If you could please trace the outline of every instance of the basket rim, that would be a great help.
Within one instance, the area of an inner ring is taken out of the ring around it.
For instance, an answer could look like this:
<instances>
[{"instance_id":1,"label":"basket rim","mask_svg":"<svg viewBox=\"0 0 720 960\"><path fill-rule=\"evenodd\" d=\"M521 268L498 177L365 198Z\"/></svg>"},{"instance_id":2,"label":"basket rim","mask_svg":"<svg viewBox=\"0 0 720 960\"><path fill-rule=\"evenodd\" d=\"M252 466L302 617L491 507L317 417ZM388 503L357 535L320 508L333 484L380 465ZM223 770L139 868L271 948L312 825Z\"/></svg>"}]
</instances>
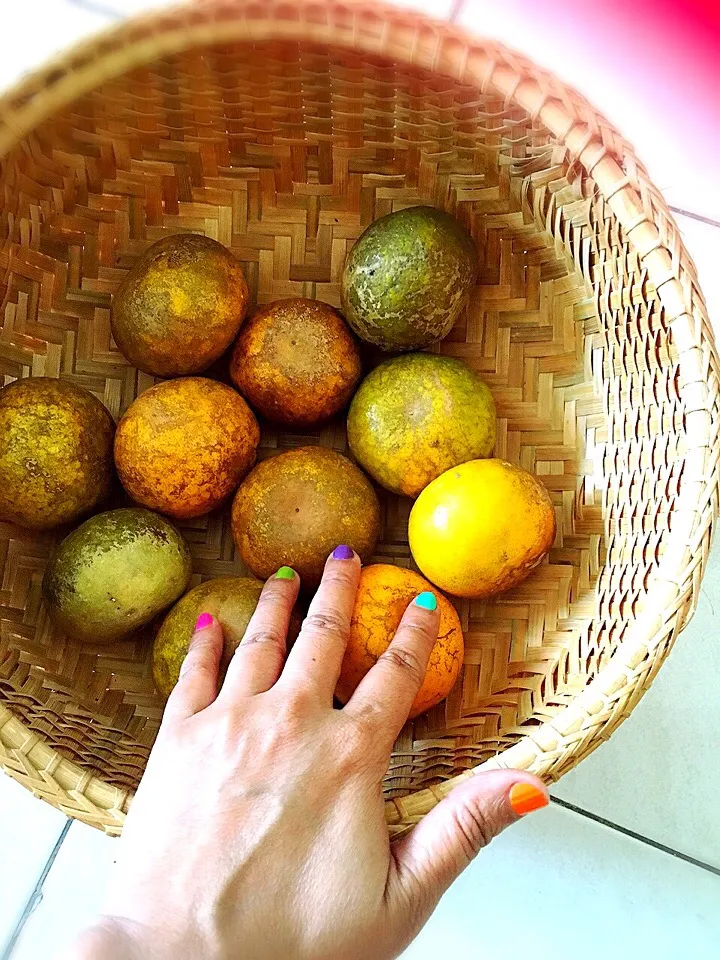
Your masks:
<instances>
[{"instance_id":1,"label":"basket rim","mask_svg":"<svg viewBox=\"0 0 720 960\"><path fill-rule=\"evenodd\" d=\"M0 160L46 118L102 83L162 56L216 43L269 41L310 42L400 61L496 93L540 119L556 139L570 165L591 176L638 257L663 306L678 354L679 384L687 401L686 426L689 439L682 484L667 547L647 590L643 606L605 667L563 708L501 754L441 784L386 802L386 818L392 834L402 833L420 819L459 782L484 769L513 768L528 770L550 779L557 778L560 760L579 759L600 744L594 733L605 722L595 719L610 702L617 705L616 725L626 717L647 686L636 675L637 668L662 642L668 642L661 661L694 611L695 598L717 512L718 466L712 443L712 401L718 394L717 383L707 372L719 364L714 339L694 267L666 203L635 156L634 150L584 97L533 62L496 41L478 38L457 26L371 0L271 0L197 0L118 24L70 49L64 56L24 78L0 98ZM0 702L0 767L28 788L69 815L115 834L120 832L133 792L116 788L59 754Z\"/></svg>"}]
</instances>

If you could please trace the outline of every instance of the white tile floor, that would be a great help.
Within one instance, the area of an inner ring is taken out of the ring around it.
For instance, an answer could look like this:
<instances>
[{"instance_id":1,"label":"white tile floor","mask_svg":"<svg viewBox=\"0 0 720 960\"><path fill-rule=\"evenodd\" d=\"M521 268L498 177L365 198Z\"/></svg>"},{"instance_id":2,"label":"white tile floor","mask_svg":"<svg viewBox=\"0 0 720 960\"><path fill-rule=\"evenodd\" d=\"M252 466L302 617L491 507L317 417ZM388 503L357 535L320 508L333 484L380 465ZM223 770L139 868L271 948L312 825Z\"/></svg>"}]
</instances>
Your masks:
<instances>
[{"instance_id":1,"label":"white tile floor","mask_svg":"<svg viewBox=\"0 0 720 960\"><path fill-rule=\"evenodd\" d=\"M535 960L623 960L652 956L654 960L711 960L720 956L720 683L720 544L713 551L696 615L646 696L616 735L553 788L553 795L573 808L555 806L526 820L498 839L451 889L425 930L405 955L408 960L434 960L438 953L463 959L483 956L506 960L530 956ZM597 3L580 18L567 0L556 0L554 21L533 18L534 0L403 0L403 5L419 7L444 17L454 13L467 26L517 47L573 82L627 134L674 206L692 214L677 218L697 267L712 317L720 319L720 197L711 140L720 130L720 118L712 118L692 142L678 133L687 126L670 93L677 80L663 68L666 59L657 56L654 75L646 76L650 60L641 58L642 82L636 82L638 63L628 63L622 43L615 60L597 19ZM76 822L63 837L65 818L0 775L0 959L29 960L51 957L56 945L72 937L100 905L105 878L115 857L116 842ZM3 13L4 32L0 38L0 88L43 61L56 50L106 25L112 17L148 8L147 0L26 0Z\"/></svg>"}]
</instances>

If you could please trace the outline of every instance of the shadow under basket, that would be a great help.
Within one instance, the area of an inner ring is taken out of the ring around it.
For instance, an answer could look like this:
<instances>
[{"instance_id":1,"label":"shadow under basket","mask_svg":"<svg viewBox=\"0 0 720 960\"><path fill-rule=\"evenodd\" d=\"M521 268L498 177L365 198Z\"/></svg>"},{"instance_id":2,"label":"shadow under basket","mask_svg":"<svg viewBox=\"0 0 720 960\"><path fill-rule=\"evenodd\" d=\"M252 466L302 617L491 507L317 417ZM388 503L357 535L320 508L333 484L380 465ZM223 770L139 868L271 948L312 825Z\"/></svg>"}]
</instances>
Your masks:
<instances>
[{"instance_id":1,"label":"shadow under basket","mask_svg":"<svg viewBox=\"0 0 720 960\"><path fill-rule=\"evenodd\" d=\"M491 602L458 602L467 645L464 672L447 701L408 725L397 742L385 784L388 822L395 836L419 820L458 780L481 768L518 767L555 780L606 739L639 700L695 607L718 500L718 361L695 271L668 208L625 140L577 93L516 53L407 12L360 3L202 3L127 23L72 52L0 100L0 362L5 383L27 375L61 377L91 389L117 418L153 380L127 364L110 337L111 294L148 245L171 232L199 232L225 243L244 264L254 303L301 295L339 305L341 267L355 239L375 218L410 205L431 204L451 212L473 233L479 253L479 281L465 313L436 351L466 360L491 386L499 412L496 454L531 470L546 484L556 509L558 533L548 560L521 586ZM47 554L59 537L0 524L0 763L13 777L64 812L112 833L119 832L158 728L163 703L153 688L147 637L106 646L83 646L54 632L41 605L40 586ZM194 580L241 572L225 509L183 527L194 556ZM375 560L411 565L406 533L410 501L382 494L384 522ZM308 436L264 429L260 456L309 442L347 451L344 423L340 420Z\"/></svg>"}]
</instances>

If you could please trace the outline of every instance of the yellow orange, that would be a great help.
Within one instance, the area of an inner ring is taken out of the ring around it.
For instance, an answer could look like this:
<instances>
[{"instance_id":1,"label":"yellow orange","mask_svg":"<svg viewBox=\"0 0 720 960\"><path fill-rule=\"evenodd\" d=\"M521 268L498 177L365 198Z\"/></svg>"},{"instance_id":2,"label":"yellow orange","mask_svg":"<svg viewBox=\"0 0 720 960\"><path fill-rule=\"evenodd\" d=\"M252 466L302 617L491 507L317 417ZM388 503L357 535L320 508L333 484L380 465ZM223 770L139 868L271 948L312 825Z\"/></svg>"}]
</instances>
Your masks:
<instances>
[{"instance_id":1,"label":"yellow orange","mask_svg":"<svg viewBox=\"0 0 720 960\"><path fill-rule=\"evenodd\" d=\"M410 718L424 712L444 699L455 684L463 663L464 641L460 622L454 606L423 577L413 571L387 564L375 564L362 569L351 622L350 635L336 691L337 698L344 704L348 701L362 679L388 647L407 607L421 593L430 589L437 598L440 621L437 641L431 653L424 681L412 705Z\"/></svg>"},{"instance_id":2,"label":"yellow orange","mask_svg":"<svg viewBox=\"0 0 720 960\"><path fill-rule=\"evenodd\" d=\"M488 597L517 585L539 564L553 543L556 529L554 509L547 490L537 478L523 469L499 459L472 460L448 470L427 486L417 499L410 514L408 533L412 555L423 573L436 585L454 595L471 598Z\"/></svg>"}]
</instances>

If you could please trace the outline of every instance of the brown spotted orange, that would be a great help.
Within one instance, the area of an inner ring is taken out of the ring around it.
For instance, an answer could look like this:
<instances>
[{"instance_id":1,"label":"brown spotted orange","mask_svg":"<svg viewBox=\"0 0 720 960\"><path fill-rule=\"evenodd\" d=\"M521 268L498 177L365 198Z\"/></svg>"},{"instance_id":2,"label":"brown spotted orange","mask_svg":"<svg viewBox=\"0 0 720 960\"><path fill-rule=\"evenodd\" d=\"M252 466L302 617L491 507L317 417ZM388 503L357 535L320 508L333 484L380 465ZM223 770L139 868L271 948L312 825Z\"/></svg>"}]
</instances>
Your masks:
<instances>
[{"instance_id":1,"label":"brown spotted orange","mask_svg":"<svg viewBox=\"0 0 720 960\"><path fill-rule=\"evenodd\" d=\"M447 696L457 680L464 658L464 639L458 614L452 604L424 578L414 571L387 564L376 564L363 568L351 621L350 635L336 691L337 698L343 703L347 702L362 679L388 647L407 607L422 592L431 591L435 596L440 617L437 640L431 653L423 683L414 700L409 716L414 717L435 705Z\"/></svg>"},{"instance_id":2,"label":"brown spotted orange","mask_svg":"<svg viewBox=\"0 0 720 960\"><path fill-rule=\"evenodd\" d=\"M256 576L265 579L283 565L291 566L300 575L304 588L319 584L327 556L339 544L348 544L366 561L371 556L380 531L380 506L372 485L357 467L339 453L322 447L310 446L284 452L257 465L238 489L233 505L232 516L233 535L243 561Z\"/></svg>"},{"instance_id":3,"label":"brown spotted orange","mask_svg":"<svg viewBox=\"0 0 720 960\"><path fill-rule=\"evenodd\" d=\"M294 298L275 302L258 310L244 325L233 351L230 371L233 381L255 409L269 420L295 428L312 426L327 420L346 406L361 375L361 361L354 337L340 315L327 304L303 298Z\"/></svg>"}]
</instances>

